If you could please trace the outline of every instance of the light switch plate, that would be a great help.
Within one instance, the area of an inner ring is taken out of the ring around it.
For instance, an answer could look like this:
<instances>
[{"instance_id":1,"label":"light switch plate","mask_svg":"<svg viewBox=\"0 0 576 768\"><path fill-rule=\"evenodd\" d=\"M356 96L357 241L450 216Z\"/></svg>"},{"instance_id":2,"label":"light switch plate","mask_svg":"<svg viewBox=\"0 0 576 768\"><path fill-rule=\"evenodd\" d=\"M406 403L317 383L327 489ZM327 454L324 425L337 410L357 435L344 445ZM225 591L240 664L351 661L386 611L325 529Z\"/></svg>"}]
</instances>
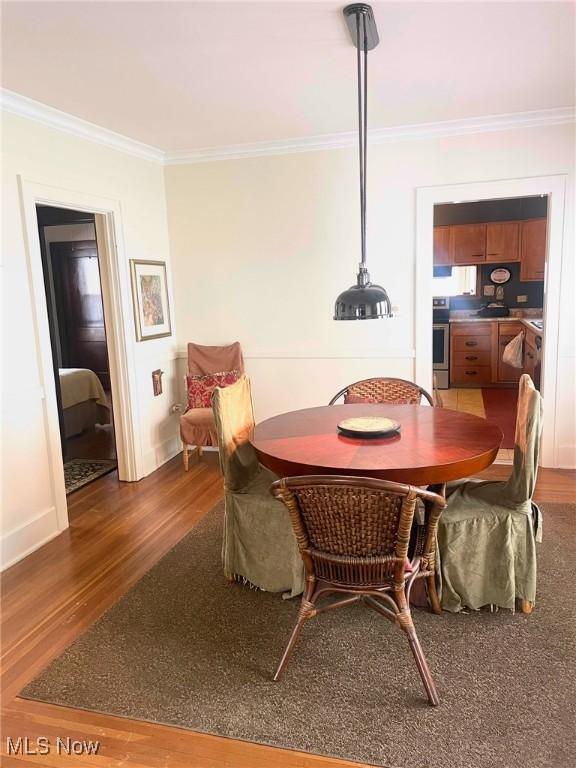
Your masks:
<instances>
[{"instance_id":1,"label":"light switch plate","mask_svg":"<svg viewBox=\"0 0 576 768\"><path fill-rule=\"evenodd\" d=\"M483 295L486 296L494 296L495 290L495 286L493 285L484 285L483 288Z\"/></svg>"},{"instance_id":2,"label":"light switch plate","mask_svg":"<svg viewBox=\"0 0 576 768\"><path fill-rule=\"evenodd\" d=\"M152 371L153 391L154 396L158 396L162 394L163 389L162 388L162 376L164 372L160 369Z\"/></svg>"},{"instance_id":3,"label":"light switch plate","mask_svg":"<svg viewBox=\"0 0 576 768\"><path fill-rule=\"evenodd\" d=\"M517 303L526 303L528 299L527 295L519 295L521 296L517 296Z\"/></svg>"}]
</instances>

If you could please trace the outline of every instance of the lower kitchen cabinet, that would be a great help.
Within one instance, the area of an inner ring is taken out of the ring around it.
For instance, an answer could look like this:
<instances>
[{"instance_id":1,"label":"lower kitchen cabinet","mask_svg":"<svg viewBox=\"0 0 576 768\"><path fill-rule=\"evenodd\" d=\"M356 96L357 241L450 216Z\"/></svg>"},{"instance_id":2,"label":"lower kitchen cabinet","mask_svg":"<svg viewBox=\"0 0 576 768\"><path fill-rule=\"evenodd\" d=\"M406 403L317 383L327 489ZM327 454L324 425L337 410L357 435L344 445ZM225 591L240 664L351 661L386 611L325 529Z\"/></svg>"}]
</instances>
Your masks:
<instances>
[{"instance_id":1,"label":"lower kitchen cabinet","mask_svg":"<svg viewBox=\"0 0 576 768\"><path fill-rule=\"evenodd\" d=\"M492 383L492 323L485 322L479 323L454 323L450 325L451 337L450 354L451 358L450 367L450 385L457 387L463 386L478 387Z\"/></svg>"},{"instance_id":2,"label":"lower kitchen cabinet","mask_svg":"<svg viewBox=\"0 0 576 768\"><path fill-rule=\"evenodd\" d=\"M526 333L524 345L524 367L522 372L530 375L537 389L540 387L540 376L541 372L540 359L542 339L541 335L530 328Z\"/></svg>"},{"instance_id":3,"label":"lower kitchen cabinet","mask_svg":"<svg viewBox=\"0 0 576 768\"><path fill-rule=\"evenodd\" d=\"M514 384L518 381L524 370L506 364L502 360L503 351L507 344L524 329L523 324L509 321L502 322L495 319L491 321L450 323L450 387L480 387L484 386Z\"/></svg>"},{"instance_id":4,"label":"lower kitchen cabinet","mask_svg":"<svg viewBox=\"0 0 576 768\"><path fill-rule=\"evenodd\" d=\"M499 383L513 383L518 382L523 372L522 368L516 368L503 362L502 357L505 348L518 334L524 330L523 324L519 323L500 323L498 325L498 343L495 364L497 368L495 372L497 374L496 381Z\"/></svg>"}]
</instances>

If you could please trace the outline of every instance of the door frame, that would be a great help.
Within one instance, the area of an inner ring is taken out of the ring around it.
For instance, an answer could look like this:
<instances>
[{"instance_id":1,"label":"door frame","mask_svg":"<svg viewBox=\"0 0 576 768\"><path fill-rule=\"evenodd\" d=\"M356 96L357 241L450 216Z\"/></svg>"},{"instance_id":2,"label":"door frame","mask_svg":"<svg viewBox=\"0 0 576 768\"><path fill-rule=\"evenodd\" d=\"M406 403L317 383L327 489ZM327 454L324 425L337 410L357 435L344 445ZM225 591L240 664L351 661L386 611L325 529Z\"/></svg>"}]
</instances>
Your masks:
<instances>
[{"instance_id":1,"label":"door frame","mask_svg":"<svg viewBox=\"0 0 576 768\"><path fill-rule=\"evenodd\" d=\"M566 174L548 176L466 183L416 188L416 220L415 347L416 351L415 376L417 382L429 390L432 384L432 336L430 330L432 325L433 213L435 204L548 195L547 242L544 287L544 326L541 389L547 403L544 411L541 458L540 462L543 466L556 467L559 461L556 437L558 343L560 320L560 297L563 245Z\"/></svg>"},{"instance_id":2,"label":"door frame","mask_svg":"<svg viewBox=\"0 0 576 768\"><path fill-rule=\"evenodd\" d=\"M68 527L68 516L51 345L36 206L40 204L60 208L84 211L94 214L104 311L113 403L113 413L119 480L137 481L141 464L141 444L134 395L137 390L134 374L133 348L130 342L132 328L131 291L122 235L122 219L119 201L83 192L60 188L18 176L18 180L36 344L43 399L52 488L58 528L61 531Z\"/></svg>"}]
</instances>

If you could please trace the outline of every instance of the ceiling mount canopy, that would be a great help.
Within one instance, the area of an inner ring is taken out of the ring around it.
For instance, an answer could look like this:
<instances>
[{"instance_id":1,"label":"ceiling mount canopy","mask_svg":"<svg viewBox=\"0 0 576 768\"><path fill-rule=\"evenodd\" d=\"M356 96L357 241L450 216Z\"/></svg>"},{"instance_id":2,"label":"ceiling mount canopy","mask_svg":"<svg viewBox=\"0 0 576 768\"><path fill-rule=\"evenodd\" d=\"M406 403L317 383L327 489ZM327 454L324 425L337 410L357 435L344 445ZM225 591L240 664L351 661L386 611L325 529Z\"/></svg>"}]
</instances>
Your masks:
<instances>
[{"instance_id":1,"label":"ceiling mount canopy","mask_svg":"<svg viewBox=\"0 0 576 768\"><path fill-rule=\"evenodd\" d=\"M366 263L366 176L367 166L366 162L367 152L367 72L368 52L378 45L379 37L371 6L364 3L356 3L344 7L343 13L357 51L358 113L361 229L361 260L357 277L357 283L339 295L335 303L334 320L373 319L392 316L391 302L384 288L371 282Z\"/></svg>"}]
</instances>

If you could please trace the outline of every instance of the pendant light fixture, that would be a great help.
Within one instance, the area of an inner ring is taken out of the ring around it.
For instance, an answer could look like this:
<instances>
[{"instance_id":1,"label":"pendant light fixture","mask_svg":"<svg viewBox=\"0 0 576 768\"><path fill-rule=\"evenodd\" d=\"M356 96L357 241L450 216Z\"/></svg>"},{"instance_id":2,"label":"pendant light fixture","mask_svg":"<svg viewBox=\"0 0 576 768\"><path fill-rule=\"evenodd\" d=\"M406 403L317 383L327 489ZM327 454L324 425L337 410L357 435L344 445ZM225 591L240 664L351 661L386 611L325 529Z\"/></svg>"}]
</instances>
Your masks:
<instances>
[{"instance_id":1,"label":"pendant light fixture","mask_svg":"<svg viewBox=\"0 0 576 768\"><path fill-rule=\"evenodd\" d=\"M372 319L392 316L391 303L386 291L383 287L371 283L366 263L366 194L367 120L367 74L368 52L379 44L378 33L371 6L363 3L355 3L344 8L343 13L351 33L353 42L357 49L358 112L360 182L361 238L361 260L357 277L357 283L339 295L335 303L334 320L349 320Z\"/></svg>"}]
</instances>

